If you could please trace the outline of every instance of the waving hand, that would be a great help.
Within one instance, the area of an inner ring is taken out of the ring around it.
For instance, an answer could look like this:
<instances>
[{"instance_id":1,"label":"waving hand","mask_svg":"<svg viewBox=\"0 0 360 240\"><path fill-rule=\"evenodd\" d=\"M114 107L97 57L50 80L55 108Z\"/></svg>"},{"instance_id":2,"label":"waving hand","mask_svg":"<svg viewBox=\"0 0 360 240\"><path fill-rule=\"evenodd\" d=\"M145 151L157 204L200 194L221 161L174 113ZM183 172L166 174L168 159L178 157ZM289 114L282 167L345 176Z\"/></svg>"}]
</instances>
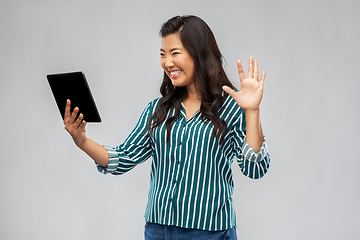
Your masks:
<instances>
[{"instance_id":1,"label":"waving hand","mask_svg":"<svg viewBox=\"0 0 360 240\"><path fill-rule=\"evenodd\" d=\"M264 88L264 84L266 72L263 71L259 82L259 76L258 63L256 59L255 62L251 56L249 59L248 78L246 78L242 64L240 60L237 61L237 65L238 69L241 86L241 89L237 92L227 86L223 86L223 90L229 94L237 103L240 107L246 111L255 111L259 109L263 94Z\"/></svg>"}]
</instances>

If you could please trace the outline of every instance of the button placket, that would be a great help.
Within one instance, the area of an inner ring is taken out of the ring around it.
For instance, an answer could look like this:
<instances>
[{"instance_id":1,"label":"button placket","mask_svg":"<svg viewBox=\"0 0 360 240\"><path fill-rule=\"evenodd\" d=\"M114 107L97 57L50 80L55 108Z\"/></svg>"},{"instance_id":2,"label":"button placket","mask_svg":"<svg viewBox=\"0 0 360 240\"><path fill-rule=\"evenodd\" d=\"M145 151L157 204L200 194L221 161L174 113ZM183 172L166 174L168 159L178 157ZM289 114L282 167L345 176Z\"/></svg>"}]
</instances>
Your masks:
<instances>
[{"instance_id":1,"label":"button placket","mask_svg":"<svg viewBox=\"0 0 360 240\"><path fill-rule=\"evenodd\" d=\"M172 182L172 186L173 190L172 189L172 194L169 200L170 203L174 203L174 199L176 198L176 194L178 186L178 179L180 179L181 178L180 173L181 172L180 165L181 162L184 158L184 152L185 144L183 144L183 140L187 138L185 138L186 134L186 124L185 119L180 118L181 123L179 124L180 130L179 129L178 144L178 158L177 158L174 166L175 168L175 173L174 177L171 182Z\"/></svg>"}]
</instances>

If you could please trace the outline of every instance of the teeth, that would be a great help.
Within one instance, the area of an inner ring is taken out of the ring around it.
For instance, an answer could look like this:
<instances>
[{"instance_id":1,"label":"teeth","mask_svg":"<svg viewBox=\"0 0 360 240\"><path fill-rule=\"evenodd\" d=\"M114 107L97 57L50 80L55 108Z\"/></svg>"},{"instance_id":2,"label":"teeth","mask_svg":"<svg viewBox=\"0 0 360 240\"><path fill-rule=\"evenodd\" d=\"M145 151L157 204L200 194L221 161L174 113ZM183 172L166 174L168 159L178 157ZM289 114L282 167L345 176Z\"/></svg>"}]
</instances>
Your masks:
<instances>
[{"instance_id":1,"label":"teeth","mask_svg":"<svg viewBox=\"0 0 360 240\"><path fill-rule=\"evenodd\" d=\"M180 73L181 71L182 70L178 70L176 71L172 71L171 70L170 75L172 75L172 76Z\"/></svg>"}]
</instances>

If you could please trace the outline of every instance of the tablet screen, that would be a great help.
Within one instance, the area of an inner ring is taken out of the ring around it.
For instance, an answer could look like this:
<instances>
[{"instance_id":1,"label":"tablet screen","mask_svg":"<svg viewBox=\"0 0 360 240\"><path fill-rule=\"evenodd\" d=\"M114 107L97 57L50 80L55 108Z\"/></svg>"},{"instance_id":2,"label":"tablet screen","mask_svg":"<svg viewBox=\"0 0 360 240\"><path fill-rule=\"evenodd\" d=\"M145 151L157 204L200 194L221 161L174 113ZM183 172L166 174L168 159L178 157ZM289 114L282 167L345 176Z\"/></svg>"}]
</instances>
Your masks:
<instances>
[{"instance_id":1,"label":"tablet screen","mask_svg":"<svg viewBox=\"0 0 360 240\"><path fill-rule=\"evenodd\" d=\"M83 113L85 122L101 122L101 119L93 98L88 84L84 74L81 72L70 72L72 73L49 74L47 77L49 84L62 117L64 119L65 108L67 99L70 99L71 103L71 113L76 106L80 109L79 113Z\"/></svg>"}]
</instances>

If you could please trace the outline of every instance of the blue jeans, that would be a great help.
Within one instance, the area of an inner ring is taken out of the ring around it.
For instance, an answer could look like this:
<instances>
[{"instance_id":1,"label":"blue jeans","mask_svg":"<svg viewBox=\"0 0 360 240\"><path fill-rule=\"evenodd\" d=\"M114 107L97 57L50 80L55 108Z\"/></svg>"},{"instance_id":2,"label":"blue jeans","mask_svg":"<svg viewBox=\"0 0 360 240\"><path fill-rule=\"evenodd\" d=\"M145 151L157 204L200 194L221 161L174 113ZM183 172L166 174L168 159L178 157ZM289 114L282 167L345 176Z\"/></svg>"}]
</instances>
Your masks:
<instances>
[{"instance_id":1,"label":"blue jeans","mask_svg":"<svg viewBox=\"0 0 360 240\"><path fill-rule=\"evenodd\" d=\"M195 229L190 229L182 228L174 226L169 226L163 225L147 222L145 226L145 233L144 231L145 240L204 240L237 240L236 231L235 227L226 230L220 231L206 231Z\"/></svg>"}]
</instances>

